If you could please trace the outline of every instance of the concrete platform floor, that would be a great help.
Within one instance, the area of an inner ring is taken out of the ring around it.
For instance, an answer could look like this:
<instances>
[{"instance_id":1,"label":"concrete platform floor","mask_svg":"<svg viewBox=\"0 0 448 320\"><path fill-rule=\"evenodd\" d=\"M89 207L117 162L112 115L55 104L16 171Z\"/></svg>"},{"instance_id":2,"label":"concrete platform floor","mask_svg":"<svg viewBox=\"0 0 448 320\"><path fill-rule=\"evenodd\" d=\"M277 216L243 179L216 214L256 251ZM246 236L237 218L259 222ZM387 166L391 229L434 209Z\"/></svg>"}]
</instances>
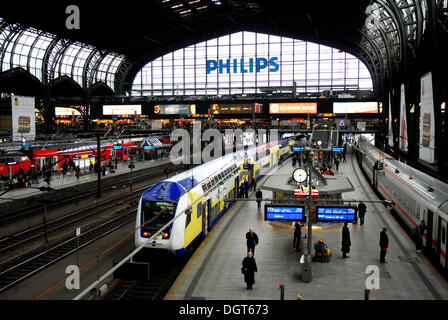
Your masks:
<instances>
[{"instance_id":1,"label":"concrete platform floor","mask_svg":"<svg viewBox=\"0 0 448 320\"><path fill-rule=\"evenodd\" d=\"M436 269L423 254L416 252L414 243L382 204L367 203L365 225L349 224L352 245L349 259L343 259L341 251L341 238L342 224L327 225L323 228L313 230L313 243L322 236L333 251L333 255L329 263L312 262L312 281L307 283L300 280L299 254L292 246L293 230L278 223L264 221L264 212L258 212L255 202L237 202L209 234L195 253L166 296L165 300L278 300L280 296L279 283L285 286L285 300L296 300L298 293L302 294L304 300L363 300L365 284L367 277L366 268L371 265L378 266L380 273L380 289L371 291L370 300L403 300L414 299L431 300L448 299L448 282ZM346 163L341 163L337 175L347 176L355 187L355 191L344 194L345 199L366 200L378 200L360 171L355 159L348 155ZM253 290L247 290L240 270L242 261L246 254L246 245L245 234L251 226L258 235L261 241L255 250L255 257L258 269ZM388 227L390 247L387 254L387 264L380 264L379 259L379 234L384 226ZM263 192L264 197L271 197L267 192ZM284 165L291 166L289 159ZM261 179L259 186L265 181Z\"/></svg>"}]
</instances>

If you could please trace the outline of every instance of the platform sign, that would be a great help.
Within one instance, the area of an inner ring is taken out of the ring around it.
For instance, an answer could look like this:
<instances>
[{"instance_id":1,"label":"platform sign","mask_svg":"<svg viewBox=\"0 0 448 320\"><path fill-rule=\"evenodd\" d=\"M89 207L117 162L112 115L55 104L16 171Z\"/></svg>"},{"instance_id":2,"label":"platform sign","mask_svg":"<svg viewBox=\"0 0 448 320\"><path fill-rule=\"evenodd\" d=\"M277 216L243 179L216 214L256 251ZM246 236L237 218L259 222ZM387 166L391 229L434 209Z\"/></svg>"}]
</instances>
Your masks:
<instances>
[{"instance_id":1,"label":"platform sign","mask_svg":"<svg viewBox=\"0 0 448 320\"><path fill-rule=\"evenodd\" d=\"M348 221L346 222L356 221L357 217L357 211L356 207L340 206L316 206L317 218L317 222L343 222Z\"/></svg>"},{"instance_id":2,"label":"platform sign","mask_svg":"<svg viewBox=\"0 0 448 320\"><path fill-rule=\"evenodd\" d=\"M144 146L144 150L146 151L150 151L154 150L154 147L152 146Z\"/></svg>"},{"instance_id":3,"label":"platform sign","mask_svg":"<svg viewBox=\"0 0 448 320\"><path fill-rule=\"evenodd\" d=\"M333 147L332 150L332 152L344 152L344 147Z\"/></svg>"},{"instance_id":4,"label":"platform sign","mask_svg":"<svg viewBox=\"0 0 448 320\"><path fill-rule=\"evenodd\" d=\"M303 152L304 151L304 147L292 147L293 152Z\"/></svg>"},{"instance_id":5,"label":"platform sign","mask_svg":"<svg viewBox=\"0 0 448 320\"><path fill-rule=\"evenodd\" d=\"M291 205L265 205L265 221L279 220L284 221L305 221L304 213L305 211L305 206Z\"/></svg>"}]
</instances>

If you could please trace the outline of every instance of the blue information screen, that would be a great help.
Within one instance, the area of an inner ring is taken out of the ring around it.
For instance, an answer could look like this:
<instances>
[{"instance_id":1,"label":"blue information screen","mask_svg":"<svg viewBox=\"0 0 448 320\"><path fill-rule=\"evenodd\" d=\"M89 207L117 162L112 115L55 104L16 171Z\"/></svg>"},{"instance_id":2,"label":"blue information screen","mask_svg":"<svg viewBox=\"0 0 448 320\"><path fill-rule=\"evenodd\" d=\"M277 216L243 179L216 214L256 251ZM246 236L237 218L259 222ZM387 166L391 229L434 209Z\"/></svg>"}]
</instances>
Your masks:
<instances>
[{"instance_id":1,"label":"blue information screen","mask_svg":"<svg viewBox=\"0 0 448 320\"><path fill-rule=\"evenodd\" d=\"M348 221L356 221L356 207L331 206L316 206L317 214L317 222L328 222L339 221L343 222Z\"/></svg>"},{"instance_id":2,"label":"blue information screen","mask_svg":"<svg viewBox=\"0 0 448 320\"><path fill-rule=\"evenodd\" d=\"M148 151L154 150L154 147L152 146L144 146L144 150L150 150Z\"/></svg>"},{"instance_id":3,"label":"blue information screen","mask_svg":"<svg viewBox=\"0 0 448 320\"><path fill-rule=\"evenodd\" d=\"M116 146L118 145L112 147L114 148L112 149L117 150L121 150L122 148L122 146Z\"/></svg>"},{"instance_id":4,"label":"blue information screen","mask_svg":"<svg viewBox=\"0 0 448 320\"><path fill-rule=\"evenodd\" d=\"M293 147L292 150L293 148L293 152L300 152L304 151L304 147Z\"/></svg>"},{"instance_id":5,"label":"blue information screen","mask_svg":"<svg viewBox=\"0 0 448 320\"><path fill-rule=\"evenodd\" d=\"M304 221L304 214L305 206L299 206L277 205L265 205L265 220L272 220L295 221Z\"/></svg>"},{"instance_id":6,"label":"blue information screen","mask_svg":"<svg viewBox=\"0 0 448 320\"><path fill-rule=\"evenodd\" d=\"M344 152L344 148L342 147L333 147L332 150L332 152Z\"/></svg>"}]
</instances>

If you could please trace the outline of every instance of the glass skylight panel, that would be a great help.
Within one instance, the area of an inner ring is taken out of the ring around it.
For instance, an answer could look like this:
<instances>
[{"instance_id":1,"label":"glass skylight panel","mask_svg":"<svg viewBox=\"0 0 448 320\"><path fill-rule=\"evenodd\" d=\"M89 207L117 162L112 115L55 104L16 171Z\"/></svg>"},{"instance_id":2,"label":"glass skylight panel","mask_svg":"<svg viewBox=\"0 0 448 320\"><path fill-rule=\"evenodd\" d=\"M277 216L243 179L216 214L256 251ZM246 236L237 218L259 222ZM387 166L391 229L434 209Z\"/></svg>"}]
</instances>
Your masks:
<instances>
[{"instance_id":1,"label":"glass skylight panel","mask_svg":"<svg viewBox=\"0 0 448 320\"><path fill-rule=\"evenodd\" d=\"M133 89L144 95L158 95L163 93L156 89L174 89L174 95L200 94L213 95L242 94L260 92L260 87L291 87L296 82L298 92L315 92L330 89L357 89L361 80L365 82L361 75L367 74L371 84L370 74L365 65L356 58L341 51L325 46L289 38L250 32L241 32L224 36L178 50L171 54L156 59L148 64L137 74ZM278 69L273 65L269 65L271 57L278 65ZM260 63L263 67L255 73L256 63ZM372 35L378 36L377 32L372 29ZM152 77L143 76L151 73ZM350 75L350 82L346 79ZM375 41L381 42L380 38Z\"/></svg>"}]
</instances>

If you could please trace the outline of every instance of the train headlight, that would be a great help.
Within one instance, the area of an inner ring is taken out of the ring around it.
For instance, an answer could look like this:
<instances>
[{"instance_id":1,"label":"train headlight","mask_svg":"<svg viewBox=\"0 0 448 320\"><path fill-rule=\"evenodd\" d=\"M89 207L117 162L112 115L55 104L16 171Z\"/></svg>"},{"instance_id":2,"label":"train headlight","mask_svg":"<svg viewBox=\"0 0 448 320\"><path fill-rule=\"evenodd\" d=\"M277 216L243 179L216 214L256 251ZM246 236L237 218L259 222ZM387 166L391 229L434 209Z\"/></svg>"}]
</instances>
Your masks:
<instances>
[{"instance_id":1,"label":"train headlight","mask_svg":"<svg viewBox=\"0 0 448 320\"><path fill-rule=\"evenodd\" d=\"M169 234L167 233L162 233L162 237L163 239L167 239L169 236Z\"/></svg>"},{"instance_id":2,"label":"train headlight","mask_svg":"<svg viewBox=\"0 0 448 320\"><path fill-rule=\"evenodd\" d=\"M145 236L145 237L150 235L150 233L148 232L143 232L143 236Z\"/></svg>"}]
</instances>

